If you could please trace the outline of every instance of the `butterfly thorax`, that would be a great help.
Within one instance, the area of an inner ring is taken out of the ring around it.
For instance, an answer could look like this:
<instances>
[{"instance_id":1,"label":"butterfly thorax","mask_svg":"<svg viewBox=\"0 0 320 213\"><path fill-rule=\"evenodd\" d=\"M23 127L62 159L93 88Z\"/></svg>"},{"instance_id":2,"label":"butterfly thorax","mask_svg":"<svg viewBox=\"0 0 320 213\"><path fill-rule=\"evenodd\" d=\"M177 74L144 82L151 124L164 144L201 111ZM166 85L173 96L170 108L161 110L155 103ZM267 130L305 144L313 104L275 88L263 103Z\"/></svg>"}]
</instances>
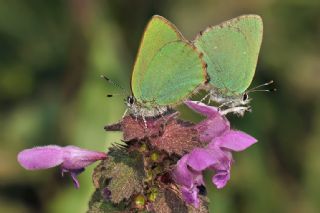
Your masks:
<instances>
[{"instance_id":1,"label":"butterfly thorax","mask_svg":"<svg viewBox=\"0 0 320 213\"><path fill-rule=\"evenodd\" d=\"M147 102L145 103L138 100L133 96L131 95L127 97L126 104L130 113L131 115L132 113L135 117L139 117L140 116L144 118L147 117L153 117L161 115L167 112L168 110L168 106L161 106L154 104L151 102Z\"/></svg>"}]
</instances>

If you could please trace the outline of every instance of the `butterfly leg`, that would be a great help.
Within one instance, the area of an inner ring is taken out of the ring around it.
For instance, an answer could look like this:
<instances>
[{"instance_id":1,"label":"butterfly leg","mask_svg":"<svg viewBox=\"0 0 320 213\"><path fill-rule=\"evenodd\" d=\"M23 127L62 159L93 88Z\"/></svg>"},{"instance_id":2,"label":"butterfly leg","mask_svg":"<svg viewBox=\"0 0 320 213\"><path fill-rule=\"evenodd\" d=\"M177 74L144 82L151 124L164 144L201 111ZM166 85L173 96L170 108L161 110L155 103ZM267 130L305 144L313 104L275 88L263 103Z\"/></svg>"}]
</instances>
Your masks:
<instances>
[{"instance_id":1,"label":"butterfly leg","mask_svg":"<svg viewBox=\"0 0 320 213\"><path fill-rule=\"evenodd\" d=\"M145 130L146 129L148 128L146 119L144 114L142 114L142 118L144 123Z\"/></svg>"},{"instance_id":2,"label":"butterfly leg","mask_svg":"<svg viewBox=\"0 0 320 213\"><path fill-rule=\"evenodd\" d=\"M200 102L204 102L206 98L207 99L210 95L211 97L211 92L210 92L204 96L200 101ZM209 99L210 101L210 98Z\"/></svg>"},{"instance_id":3,"label":"butterfly leg","mask_svg":"<svg viewBox=\"0 0 320 213\"><path fill-rule=\"evenodd\" d=\"M138 113L136 108L133 112L135 119L136 123L138 120Z\"/></svg>"},{"instance_id":4,"label":"butterfly leg","mask_svg":"<svg viewBox=\"0 0 320 213\"><path fill-rule=\"evenodd\" d=\"M155 108L158 114L159 115L160 115L163 120L165 120L164 113L167 112L162 109L158 107Z\"/></svg>"},{"instance_id":5,"label":"butterfly leg","mask_svg":"<svg viewBox=\"0 0 320 213\"><path fill-rule=\"evenodd\" d=\"M227 101L223 103L218 106L218 109L220 110L223 109L221 108L225 106L229 106L229 104L230 104L234 101ZM232 108L232 107L231 106L231 108Z\"/></svg>"},{"instance_id":6,"label":"butterfly leg","mask_svg":"<svg viewBox=\"0 0 320 213\"><path fill-rule=\"evenodd\" d=\"M251 112L251 108L248 106L235 106L237 107L232 107L224 110L222 111L221 112L222 115L225 115L229 113L233 113L239 116L243 116L246 111Z\"/></svg>"},{"instance_id":7,"label":"butterfly leg","mask_svg":"<svg viewBox=\"0 0 320 213\"><path fill-rule=\"evenodd\" d=\"M128 107L124 112L122 116L122 119L125 117L128 111Z\"/></svg>"},{"instance_id":8,"label":"butterfly leg","mask_svg":"<svg viewBox=\"0 0 320 213\"><path fill-rule=\"evenodd\" d=\"M207 104L208 105L210 105L211 101L211 99L209 97Z\"/></svg>"}]
</instances>

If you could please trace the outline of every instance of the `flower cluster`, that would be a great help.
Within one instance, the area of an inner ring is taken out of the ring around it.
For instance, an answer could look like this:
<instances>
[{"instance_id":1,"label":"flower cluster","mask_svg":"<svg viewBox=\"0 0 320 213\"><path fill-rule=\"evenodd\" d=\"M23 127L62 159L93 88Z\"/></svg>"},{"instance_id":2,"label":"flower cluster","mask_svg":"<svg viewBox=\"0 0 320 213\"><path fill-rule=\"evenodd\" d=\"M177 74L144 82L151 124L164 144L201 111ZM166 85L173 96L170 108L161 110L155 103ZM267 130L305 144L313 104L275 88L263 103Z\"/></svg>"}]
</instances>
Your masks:
<instances>
[{"instance_id":1,"label":"flower cluster","mask_svg":"<svg viewBox=\"0 0 320 213\"><path fill-rule=\"evenodd\" d=\"M92 196L99 199L90 203L101 202L120 209L130 211L134 208L139 209L143 208L149 211L157 212L161 209L166 209L178 208L177 212L183 212L192 206L200 209L207 204L199 195L205 184L203 177L203 171L208 170L214 171L212 182L218 189L224 188L230 178L230 172L233 161L232 152L242 151L258 141L244 132L231 129L230 124L223 112L214 107L206 105L200 102L186 101L185 104L194 111L206 117L202 122L194 124L178 119L178 113L168 113L157 118L138 119L130 115L122 119L119 123L106 126L105 131L122 131L125 144L108 151L108 159L106 153L88 150L73 146L62 147L54 145L33 148L24 150L18 154L18 161L25 169L32 170L45 169L57 166L61 167L62 174L69 172L76 188L80 187L76 176L87 166L98 160L103 160L95 170L93 180L99 196ZM179 192L169 189L173 185L179 188ZM91 206L101 206L97 204Z\"/></svg>"},{"instance_id":2,"label":"flower cluster","mask_svg":"<svg viewBox=\"0 0 320 213\"><path fill-rule=\"evenodd\" d=\"M219 189L224 187L230 178L230 173L231 165L233 160L231 151L242 151L258 141L257 140L244 132L233 130L230 127L230 123L221 113L217 108L206 105L202 103L191 101L186 101L187 106L197 112L207 117L206 119L197 124L195 127L198 131L200 141L205 144L203 148L195 148L189 153L183 156L177 163L176 169L173 172L174 181L181 186L181 192L186 202L197 207L199 206L199 201L198 196L199 190L199 186L204 185L202 172L207 169L213 170L215 173L212 179L213 184Z\"/></svg>"}]
</instances>

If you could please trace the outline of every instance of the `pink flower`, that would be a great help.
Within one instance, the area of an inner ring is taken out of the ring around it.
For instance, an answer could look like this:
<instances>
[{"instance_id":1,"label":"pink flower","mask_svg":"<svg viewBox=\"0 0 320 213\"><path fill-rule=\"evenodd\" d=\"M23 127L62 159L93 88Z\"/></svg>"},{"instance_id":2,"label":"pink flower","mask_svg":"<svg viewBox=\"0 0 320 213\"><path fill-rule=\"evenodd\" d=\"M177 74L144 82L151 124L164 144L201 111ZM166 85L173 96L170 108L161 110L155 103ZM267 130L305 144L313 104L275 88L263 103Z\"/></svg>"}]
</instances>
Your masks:
<instances>
[{"instance_id":1,"label":"pink flower","mask_svg":"<svg viewBox=\"0 0 320 213\"><path fill-rule=\"evenodd\" d=\"M214 107L208 106L202 103L191 101L185 101L186 105L197 112L208 117L196 125L201 141L207 145L202 148L195 148L189 153L183 156L178 162L176 168L173 172L173 177L176 183L181 186L181 190L186 202L195 206L195 207L199 206L198 189L203 184L202 177L202 172L207 169L213 170L215 173L212 179L213 184L219 189L223 188L227 183L230 178L230 173L231 165L233 161L231 151L242 151L249 147L253 144L257 142L257 140L244 132L233 130L230 127L229 121Z\"/></svg>"},{"instance_id":2,"label":"pink flower","mask_svg":"<svg viewBox=\"0 0 320 213\"><path fill-rule=\"evenodd\" d=\"M62 147L55 145L50 145L46 146L40 147L35 147L30 149L26 149L20 152L17 157L18 161L22 167L28 170L38 170L51 168L60 165L62 172L62 176L65 172L69 172L76 188L80 186L76 176L83 171L86 166L88 166L98 160L106 159L107 156L106 153L87 150L74 146L70 146Z\"/></svg>"}]
</instances>

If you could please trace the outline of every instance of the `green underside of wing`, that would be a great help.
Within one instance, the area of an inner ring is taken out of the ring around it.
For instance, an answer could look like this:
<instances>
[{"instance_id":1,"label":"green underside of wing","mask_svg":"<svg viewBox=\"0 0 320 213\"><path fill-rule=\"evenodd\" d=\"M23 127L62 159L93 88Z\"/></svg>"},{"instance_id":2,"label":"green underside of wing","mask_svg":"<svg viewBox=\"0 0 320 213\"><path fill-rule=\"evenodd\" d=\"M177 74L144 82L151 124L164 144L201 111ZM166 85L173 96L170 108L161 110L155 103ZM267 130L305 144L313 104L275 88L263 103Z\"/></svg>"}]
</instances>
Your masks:
<instances>
[{"instance_id":1,"label":"green underside of wing","mask_svg":"<svg viewBox=\"0 0 320 213\"><path fill-rule=\"evenodd\" d=\"M196 50L189 44L183 41L176 41L168 44L161 48L152 60L143 75L139 77L141 80L141 93L135 95L136 98L147 105L174 105L184 100L188 96L201 84L205 82L205 73L203 61Z\"/></svg>"},{"instance_id":2,"label":"green underside of wing","mask_svg":"<svg viewBox=\"0 0 320 213\"><path fill-rule=\"evenodd\" d=\"M204 53L204 59L208 65L207 72L210 78L210 84L216 88L227 91L227 95L231 95L243 93L250 85L254 75L261 43L263 26L261 18L259 16L251 15L242 16L223 23L220 25L209 28L200 36L194 41L195 46L202 52Z\"/></svg>"},{"instance_id":3,"label":"green underside of wing","mask_svg":"<svg viewBox=\"0 0 320 213\"><path fill-rule=\"evenodd\" d=\"M141 95L141 84L142 78L153 58L164 45L173 41L182 40L183 38L180 33L174 25L164 18L160 16L153 16L147 25L141 42L135 63L132 74L132 78L131 83L132 91L134 95L140 97Z\"/></svg>"}]
</instances>

